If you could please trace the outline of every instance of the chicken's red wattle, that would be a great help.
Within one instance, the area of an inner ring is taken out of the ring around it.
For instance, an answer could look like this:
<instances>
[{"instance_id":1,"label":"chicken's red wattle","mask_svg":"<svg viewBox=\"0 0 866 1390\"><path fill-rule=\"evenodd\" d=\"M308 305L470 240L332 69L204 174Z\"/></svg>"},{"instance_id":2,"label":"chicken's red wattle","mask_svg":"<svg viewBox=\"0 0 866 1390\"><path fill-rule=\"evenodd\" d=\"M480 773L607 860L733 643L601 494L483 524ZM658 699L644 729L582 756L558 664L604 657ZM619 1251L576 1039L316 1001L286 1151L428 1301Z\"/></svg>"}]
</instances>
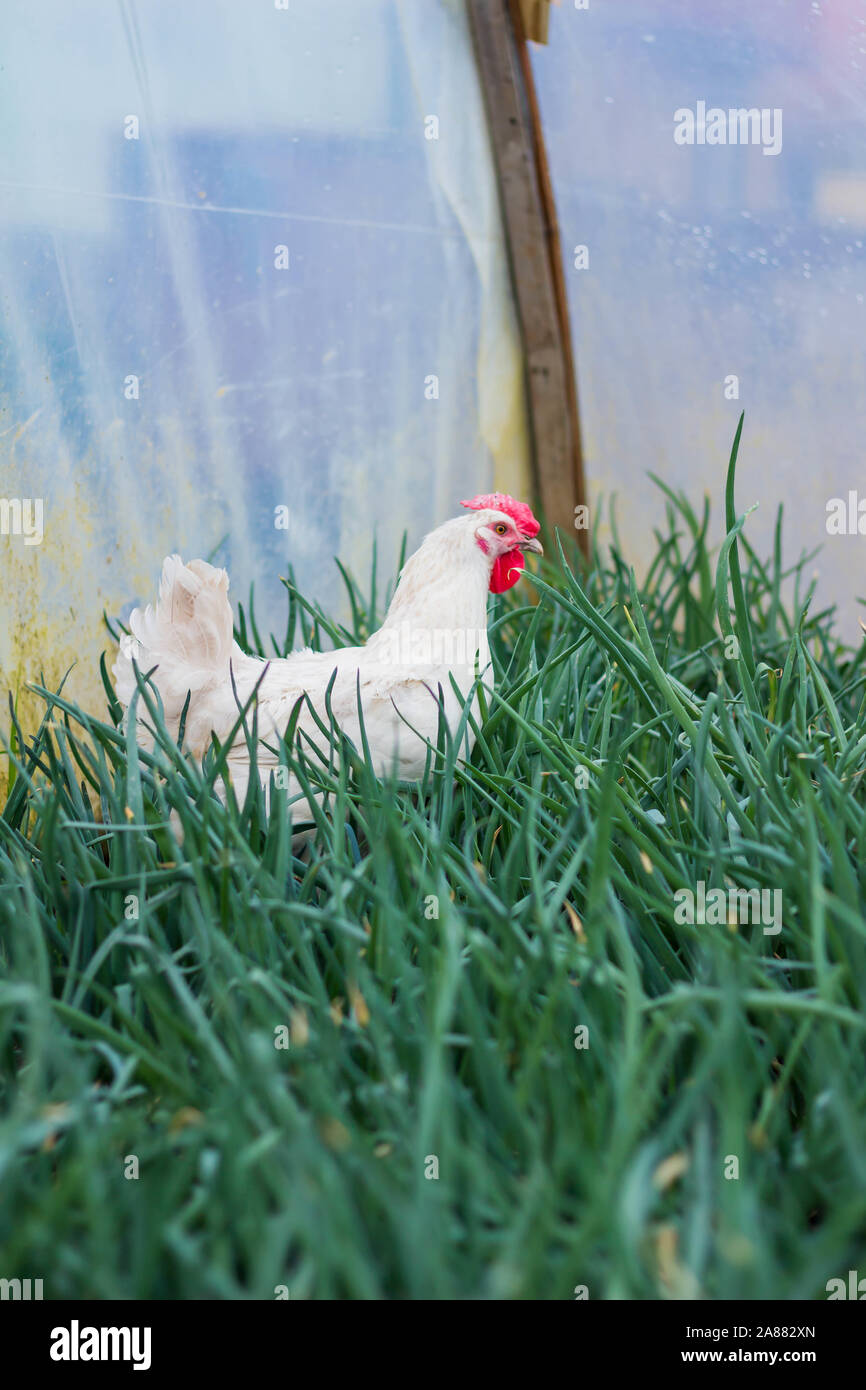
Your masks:
<instances>
[{"instance_id":1,"label":"chicken's red wattle","mask_svg":"<svg viewBox=\"0 0 866 1390\"><path fill-rule=\"evenodd\" d=\"M525 565L524 555L519 549L515 548L498 557L493 563L489 587L490 592L497 594L502 593L516 584Z\"/></svg>"}]
</instances>

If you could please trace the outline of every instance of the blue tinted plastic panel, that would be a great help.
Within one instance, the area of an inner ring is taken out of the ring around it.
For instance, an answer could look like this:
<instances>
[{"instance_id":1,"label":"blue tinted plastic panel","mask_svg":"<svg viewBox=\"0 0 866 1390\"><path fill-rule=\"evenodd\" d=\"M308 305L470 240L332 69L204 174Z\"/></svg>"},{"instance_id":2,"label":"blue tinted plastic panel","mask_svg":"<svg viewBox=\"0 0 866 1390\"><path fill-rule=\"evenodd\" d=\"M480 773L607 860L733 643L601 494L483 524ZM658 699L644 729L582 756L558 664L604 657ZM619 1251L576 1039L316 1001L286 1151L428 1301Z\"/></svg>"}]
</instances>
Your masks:
<instances>
[{"instance_id":1,"label":"blue tinted plastic panel","mask_svg":"<svg viewBox=\"0 0 866 1390\"><path fill-rule=\"evenodd\" d=\"M843 602L847 640L859 641L854 597L866 591L862 538L826 535L826 502L855 488L866 502L866 7L863 0L754 4L753 0L596 4L583 11L565 0L552 12L549 48L532 48L564 242L589 481L593 490L618 491L620 528L630 556L646 558L654 547L650 526L661 516L662 498L646 478L649 470L687 491L695 505L710 491L720 526L726 461L741 408L746 414L737 493L738 511L759 501L747 533L764 553L770 548L777 504L784 500L786 556L824 544L819 560L822 596ZM675 111L688 108L698 115L698 101L711 108L782 110L781 150L765 155L762 145L675 144ZM736 375L740 398L725 399L725 380ZM588 248L588 268L574 268L576 246Z\"/></svg>"},{"instance_id":2,"label":"blue tinted plastic panel","mask_svg":"<svg viewBox=\"0 0 866 1390\"><path fill-rule=\"evenodd\" d=\"M411 544L458 509L459 499L497 483L522 492L528 477L520 360L486 127L462 4L377 0L248 5L229 0L109 4L48 2L7 7L0 85L0 268L3 280L0 374L0 495L44 499L44 539L39 546L0 536L7 627L0 649L5 684L60 671L80 656L72 690L96 694L94 654L105 644L99 618L152 593L164 553L216 556L230 568L233 596L245 601L254 579L260 627L282 630L284 601L278 578L292 562L304 589L331 605L339 600L335 552L364 576L378 534L382 568L390 574L404 529ZM279 506L291 509L288 534L273 524Z\"/></svg>"}]
</instances>

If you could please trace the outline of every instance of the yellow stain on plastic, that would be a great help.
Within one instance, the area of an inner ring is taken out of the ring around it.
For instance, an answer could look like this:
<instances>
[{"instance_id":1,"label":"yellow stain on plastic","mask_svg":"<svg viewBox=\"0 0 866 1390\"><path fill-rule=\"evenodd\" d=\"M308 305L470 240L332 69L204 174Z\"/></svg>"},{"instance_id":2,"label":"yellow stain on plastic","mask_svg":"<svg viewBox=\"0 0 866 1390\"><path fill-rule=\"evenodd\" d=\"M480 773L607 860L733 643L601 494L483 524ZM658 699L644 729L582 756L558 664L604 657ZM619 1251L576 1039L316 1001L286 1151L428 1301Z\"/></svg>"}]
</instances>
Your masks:
<instances>
[{"instance_id":1,"label":"yellow stain on plastic","mask_svg":"<svg viewBox=\"0 0 866 1390\"><path fill-rule=\"evenodd\" d=\"M65 489L62 507L44 498L44 536L39 544L26 545L21 535L0 535L0 586L5 621L0 629L0 726L6 739L10 733L9 693L25 739L35 734L45 714L45 700L30 688L34 683L56 691L64 680L63 695L98 719L108 719L107 700L98 665L103 651L110 674L115 654L114 644L104 624L103 611L111 617L136 597L149 601L155 592L162 558L176 545L177 515L201 515L202 501L190 479L176 477L172 498L166 497L155 524L139 531L125 516L117 518L114 541L108 546L99 537L105 532L105 500L83 481ZM4 468L0 491L5 496L19 490L29 470L16 459L14 481L11 468ZM128 463L123 476L131 516L140 488ZM0 747L0 805L5 798L9 780L9 759L4 745ZM219 537L219 516L213 517L213 533ZM120 487L116 477L108 485Z\"/></svg>"}]
</instances>

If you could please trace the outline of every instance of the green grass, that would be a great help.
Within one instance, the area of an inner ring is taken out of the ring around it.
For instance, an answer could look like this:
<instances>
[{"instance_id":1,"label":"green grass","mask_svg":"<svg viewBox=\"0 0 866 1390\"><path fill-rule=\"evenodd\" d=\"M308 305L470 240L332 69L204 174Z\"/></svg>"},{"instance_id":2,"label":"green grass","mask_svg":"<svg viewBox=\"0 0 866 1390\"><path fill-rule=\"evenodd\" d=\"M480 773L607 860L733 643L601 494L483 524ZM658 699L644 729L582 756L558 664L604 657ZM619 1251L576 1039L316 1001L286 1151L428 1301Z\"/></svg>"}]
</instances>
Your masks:
<instances>
[{"instance_id":1,"label":"green grass","mask_svg":"<svg viewBox=\"0 0 866 1390\"><path fill-rule=\"evenodd\" d=\"M345 749L337 771L309 756L299 770L330 795L310 857L292 859L284 799L223 808L211 792L221 764L217 748L198 769L163 735L154 754L138 754L110 708L101 721L45 689L45 723L29 737L12 721L7 745L16 776L0 824L0 1277L43 1277L46 1298L270 1298L284 1284L293 1298L569 1298L584 1284L591 1298L824 1298L827 1279L866 1267L866 863L864 655L839 643L830 612L808 613L802 565L785 574L779 542L766 565L753 552L735 512L730 467L725 545L709 554L707 520L672 493L652 566L637 585L621 544L586 567L558 552L493 611L497 693L486 705L471 766L462 769L444 734L422 787L383 786L358 750ZM674 893L698 882L782 890L784 927L677 924ZM383 601L349 581L351 625L337 629L290 586L287 642L362 636L381 619ZM239 635L263 649L249 611ZM185 827L182 847L168 825L172 807ZM740 657L724 655L733 633Z\"/></svg>"}]
</instances>

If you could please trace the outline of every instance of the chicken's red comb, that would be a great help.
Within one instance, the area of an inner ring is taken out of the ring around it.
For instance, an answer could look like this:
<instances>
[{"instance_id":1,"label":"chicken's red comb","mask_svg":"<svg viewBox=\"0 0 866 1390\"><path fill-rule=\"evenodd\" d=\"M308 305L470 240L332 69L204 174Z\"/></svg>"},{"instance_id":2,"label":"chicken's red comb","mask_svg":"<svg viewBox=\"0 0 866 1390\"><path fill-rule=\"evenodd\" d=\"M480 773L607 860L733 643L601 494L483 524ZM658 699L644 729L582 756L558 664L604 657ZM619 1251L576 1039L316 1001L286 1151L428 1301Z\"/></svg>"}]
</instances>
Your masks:
<instances>
[{"instance_id":1,"label":"chicken's red comb","mask_svg":"<svg viewBox=\"0 0 866 1390\"><path fill-rule=\"evenodd\" d=\"M524 535L534 536L540 531L540 525L527 504L519 501L508 495L498 493L479 495L470 500L461 501L460 505L472 509L490 509L499 511L509 516Z\"/></svg>"}]
</instances>

